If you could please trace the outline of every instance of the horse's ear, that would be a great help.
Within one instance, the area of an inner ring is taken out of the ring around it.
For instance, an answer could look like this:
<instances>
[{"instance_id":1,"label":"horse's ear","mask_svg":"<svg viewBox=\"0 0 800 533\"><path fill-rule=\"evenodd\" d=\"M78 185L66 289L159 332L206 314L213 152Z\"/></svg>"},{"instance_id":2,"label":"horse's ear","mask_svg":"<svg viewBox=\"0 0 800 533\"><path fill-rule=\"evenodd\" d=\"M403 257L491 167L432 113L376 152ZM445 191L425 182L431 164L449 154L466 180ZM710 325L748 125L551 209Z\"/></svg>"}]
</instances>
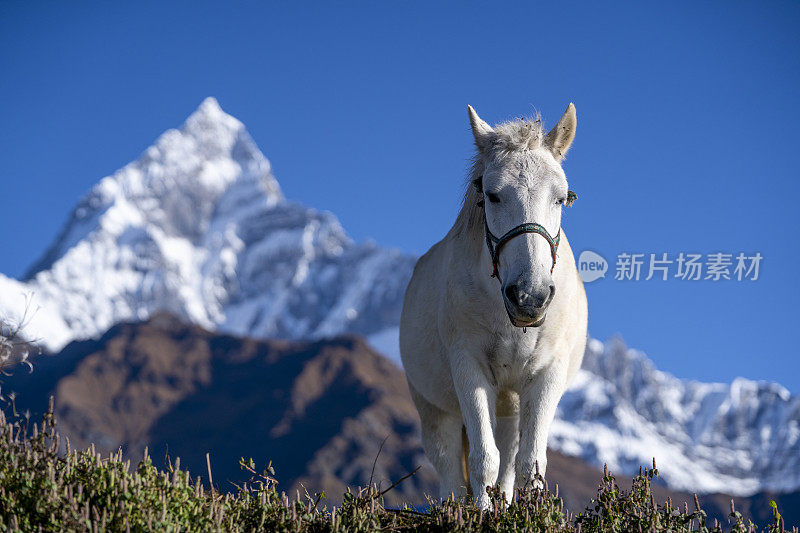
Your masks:
<instances>
[{"instance_id":1,"label":"horse's ear","mask_svg":"<svg viewBox=\"0 0 800 533\"><path fill-rule=\"evenodd\" d=\"M472 106L468 105L468 112L475 143L479 151L483 152L489 148L493 139L494 131L487 123L480 118Z\"/></svg>"},{"instance_id":2,"label":"horse's ear","mask_svg":"<svg viewBox=\"0 0 800 533\"><path fill-rule=\"evenodd\" d=\"M544 140L545 147L549 149L557 160L560 161L564 158L574 138L577 124L576 110L574 104L570 103L560 120L556 125L546 136Z\"/></svg>"}]
</instances>

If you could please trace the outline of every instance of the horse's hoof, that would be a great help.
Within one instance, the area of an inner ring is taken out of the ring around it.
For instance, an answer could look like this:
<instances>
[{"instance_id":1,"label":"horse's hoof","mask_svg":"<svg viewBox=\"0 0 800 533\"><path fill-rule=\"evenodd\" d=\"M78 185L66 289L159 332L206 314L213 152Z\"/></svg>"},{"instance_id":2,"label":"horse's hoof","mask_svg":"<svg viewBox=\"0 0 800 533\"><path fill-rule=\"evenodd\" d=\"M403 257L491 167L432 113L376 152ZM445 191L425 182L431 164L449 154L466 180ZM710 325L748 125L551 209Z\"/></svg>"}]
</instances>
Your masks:
<instances>
[{"instance_id":1,"label":"horse's hoof","mask_svg":"<svg viewBox=\"0 0 800 533\"><path fill-rule=\"evenodd\" d=\"M476 499L476 506L480 509L484 510L484 511L492 509L492 503L488 493L484 492L483 494L479 495Z\"/></svg>"}]
</instances>

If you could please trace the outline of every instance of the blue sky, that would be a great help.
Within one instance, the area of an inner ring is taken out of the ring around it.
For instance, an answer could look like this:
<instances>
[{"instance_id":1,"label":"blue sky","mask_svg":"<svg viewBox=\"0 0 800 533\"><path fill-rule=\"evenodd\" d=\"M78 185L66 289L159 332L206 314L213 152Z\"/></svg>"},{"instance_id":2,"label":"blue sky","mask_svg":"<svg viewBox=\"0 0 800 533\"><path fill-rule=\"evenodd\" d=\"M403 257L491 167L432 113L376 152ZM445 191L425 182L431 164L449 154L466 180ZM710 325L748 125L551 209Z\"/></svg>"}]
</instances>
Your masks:
<instances>
[{"instance_id":1,"label":"blue sky","mask_svg":"<svg viewBox=\"0 0 800 533\"><path fill-rule=\"evenodd\" d=\"M618 333L632 346L646 351L660 368L684 377L727 382L737 376L778 381L800 393L800 359L794 330L800 294L797 267L800 262L798 193L800 4L773 2L554 3L478 2L219 3L194 1L121 3L7 2L0 4L0 222L3 232L0 272L19 277L56 234L77 199L98 180L139 155L163 130L179 125L206 95L216 96L225 110L242 120L271 162L288 198L336 213L352 236L420 254L445 234L456 215L472 145L465 108L471 103L489 123L539 111L552 126L570 101L576 104L580 125L564 169L579 199L563 220L574 250L594 249L612 262L608 277L588 284L591 335L604 339ZM759 281L615 281L612 276L617 253L676 253L682 252L760 252L763 256Z\"/></svg>"}]
</instances>

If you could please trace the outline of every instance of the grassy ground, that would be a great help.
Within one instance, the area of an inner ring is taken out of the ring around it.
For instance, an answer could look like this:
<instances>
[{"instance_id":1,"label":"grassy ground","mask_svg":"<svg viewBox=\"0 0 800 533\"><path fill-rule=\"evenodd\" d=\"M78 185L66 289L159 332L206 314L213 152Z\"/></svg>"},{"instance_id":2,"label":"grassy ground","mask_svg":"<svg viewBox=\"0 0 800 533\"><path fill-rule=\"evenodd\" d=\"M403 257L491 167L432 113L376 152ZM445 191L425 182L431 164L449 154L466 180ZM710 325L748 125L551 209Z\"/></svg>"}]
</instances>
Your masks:
<instances>
[{"instance_id":1,"label":"grassy ground","mask_svg":"<svg viewBox=\"0 0 800 533\"><path fill-rule=\"evenodd\" d=\"M21 418L9 419L0 410L0 531L338 531L381 532L404 531L543 531L576 532L611 531L745 531L756 530L733 509L727 524L708 523L703 509L674 508L670 502L656 503L651 491L651 483L658 470L645 468L634 480L630 491L621 490L609 472L600 480L597 495L579 515L566 512L556 490L520 490L511 505L503 509L502 495L493 490L493 509L484 512L469 504L455 501L431 502L425 513L412 509L386 509L382 504L382 493L374 486L346 493L341 507L327 509L323 494L287 495L281 492L270 467L259 473L252 461L242 459L240 467L253 476L232 494L219 492L206 481L180 469L179 459L165 469L157 469L147 455L134 467L117 455L104 458L92 449L74 450L57 434L52 409L38 425ZM782 519L774 508L774 523L766 531L784 531Z\"/></svg>"}]
</instances>

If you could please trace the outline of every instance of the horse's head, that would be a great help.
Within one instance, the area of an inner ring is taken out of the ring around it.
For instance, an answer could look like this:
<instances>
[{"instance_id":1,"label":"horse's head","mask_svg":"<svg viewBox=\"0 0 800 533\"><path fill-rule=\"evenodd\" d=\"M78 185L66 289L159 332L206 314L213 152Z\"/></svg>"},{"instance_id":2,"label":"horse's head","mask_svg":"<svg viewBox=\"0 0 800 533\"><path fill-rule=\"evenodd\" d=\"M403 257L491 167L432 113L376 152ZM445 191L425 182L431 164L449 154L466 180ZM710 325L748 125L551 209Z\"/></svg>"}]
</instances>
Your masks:
<instances>
[{"instance_id":1,"label":"horse's head","mask_svg":"<svg viewBox=\"0 0 800 533\"><path fill-rule=\"evenodd\" d=\"M562 207L572 200L561 163L574 138L577 120L574 104L570 104L556 126L545 136L539 120L521 120L504 123L493 128L483 121L470 105L469 116L478 152L474 172L474 184L482 196L489 253L498 278L506 310L513 324L518 327L542 325L548 306L554 298L556 287L552 276L560 232Z\"/></svg>"}]
</instances>

